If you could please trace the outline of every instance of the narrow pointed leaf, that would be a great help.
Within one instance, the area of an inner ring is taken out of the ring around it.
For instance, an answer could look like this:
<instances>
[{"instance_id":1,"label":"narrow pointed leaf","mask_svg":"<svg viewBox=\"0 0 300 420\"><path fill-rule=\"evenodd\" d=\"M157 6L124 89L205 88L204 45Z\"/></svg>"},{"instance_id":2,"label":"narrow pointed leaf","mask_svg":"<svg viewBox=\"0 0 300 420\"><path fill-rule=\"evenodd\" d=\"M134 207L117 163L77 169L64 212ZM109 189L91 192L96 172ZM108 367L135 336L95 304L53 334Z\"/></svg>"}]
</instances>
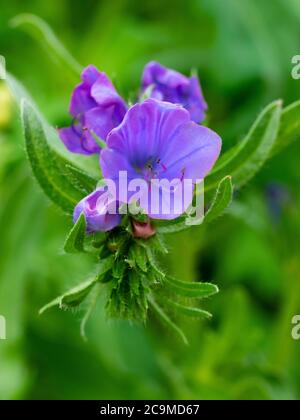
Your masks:
<instances>
[{"instance_id":1,"label":"narrow pointed leaf","mask_svg":"<svg viewBox=\"0 0 300 420\"><path fill-rule=\"evenodd\" d=\"M130 258L134 261L135 261L137 267L144 272L147 272L148 266L148 259L146 251L144 247L140 246L140 245L141 244L137 243L130 248Z\"/></svg>"},{"instance_id":2,"label":"narrow pointed leaf","mask_svg":"<svg viewBox=\"0 0 300 420\"><path fill-rule=\"evenodd\" d=\"M300 101L297 101L287 107L283 111L281 120L279 133L275 144L272 151L272 155L275 155L279 153L285 148L296 141L300 140Z\"/></svg>"},{"instance_id":3,"label":"narrow pointed leaf","mask_svg":"<svg viewBox=\"0 0 300 420\"><path fill-rule=\"evenodd\" d=\"M168 300L168 304L172 306L179 313L186 316L196 318L200 318L200 319L204 318L211 319L213 315L206 311L197 308L185 306L171 300Z\"/></svg>"},{"instance_id":4,"label":"narrow pointed leaf","mask_svg":"<svg viewBox=\"0 0 300 420\"><path fill-rule=\"evenodd\" d=\"M217 190L215 198L212 204L205 217L204 222L210 222L219 217L223 214L232 202L233 192L233 188L231 178L232 177L226 176L220 183Z\"/></svg>"},{"instance_id":5,"label":"narrow pointed leaf","mask_svg":"<svg viewBox=\"0 0 300 420\"><path fill-rule=\"evenodd\" d=\"M61 159L53 149L51 149L47 141L44 129L37 113L31 105L25 100L22 101L22 118L27 152L34 175L47 196L66 213L71 214L75 206L84 196L82 191L74 186L66 176L61 167Z\"/></svg>"},{"instance_id":6,"label":"narrow pointed leaf","mask_svg":"<svg viewBox=\"0 0 300 420\"><path fill-rule=\"evenodd\" d=\"M34 104L34 101L23 85L10 74L8 72L6 80L8 86L20 109L23 115L23 104L25 100L28 106L30 106L34 113L42 128L46 142L46 146L50 149L52 157L58 169L58 173L61 173L71 185L72 189L76 190L76 195L83 197L95 190L98 180L94 174L90 174L86 170L79 168L75 162L71 162L67 157L62 157L63 149L60 151L61 142L58 138L57 132L50 126Z\"/></svg>"},{"instance_id":7,"label":"narrow pointed leaf","mask_svg":"<svg viewBox=\"0 0 300 420\"><path fill-rule=\"evenodd\" d=\"M88 195L89 194L95 190L98 182L98 180L88 174L83 170L66 161L63 161L62 164L63 164L65 168L66 174L70 179L73 185L77 186L77 188L81 190L84 194Z\"/></svg>"},{"instance_id":8,"label":"narrow pointed leaf","mask_svg":"<svg viewBox=\"0 0 300 420\"><path fill-rule=\"evenodd\" d=\"M187 224L186 221L186 216L183 216L173 221L163 222L158 223L156 227L156 230L158 234L169 234L181 232L191 227L191 225Z\"/></svg>"},{"instance_id":9,"label":"narrow pointed leaf","mask_svg":"<svg viewBox=\"0 0 300 420\"><path fill-rule=\"evenodd\" d=\"M222 179L218 186L218 188L213 202L204 219L204 222L210 222L219 217L223 214L231 203L233 194L233 188L232 181L230 176L226 176L226 177ZM190 228L189 217L183 216L174 221L165 223L158 224L156 228L158 234L168 234L180 232Z\"/></svg>"},{"instance_id":10,"label":"narrow pointed leaf","mask_svg":"<svg viewBox=\"0 0 300 420\"><path fill-rule=\"evenodd\" d=\"M42 314L49 309L57 306L60 308L71 308L79 306L85 299L91 291L97 282L95 278L87 281L72 289L66 293L59 297L54 300L42 308L39 313Z\"/></svg>"},{"instance_id":11,"label":"narrow pointed leaf","mask_svg":"<svg viewBox=\"0 0 300 420\"><path fill-rule=\"evenodd\" d=\"M86 220L84 214L82 213L78 219L76 223L71 230L66 240L64 247L64 252L72 254L77 253L84 252L84 244L86 232Z\"/></svg>"},{"instance_id":12,"label":"narrow pointed leaf","mask_svg":"<svg viewBox=\"0 0 300 420\"><path fill-rule=\"evenodd\" d=\"M127 268L126 261L121 260L114 263L112 269L112 276L117 279L120 280L123 278Z\"/></svg>"},{"instance_id":13,"label":"narrow pointed leaf","mask_svg":"<svg viewBox=\"0 0 300 420\"><path fill-rule=\"evenodd\" d=\"M167 255L169 252L169 250L167 248L162 236L158 233L151 238L149 240L150 245L159 253Z\"/></svg>"},{"instance_id":14,"label":"narrow pointed leaf","mask_svg":"<svg viewBox=\"0 0 300 420\"><path fill-rule=\"evenodd\" d=\"M96 281L101 281L102 277L106 274L111 270L112 270L115 264L115 259L114 255L112 255L102 260L98 263L97 270L97 276Z\"/></svg>"},{"instance_id":15,"label":"narrow pointed leaf","mask_svg":"<svg viewBox=\"0 0 300 420\"><path fill-rule=\"evenodd\" d=\"M243 141L234 148L223 155L212 172L205 180L205 191L207 192L217 187L221 179L222 179L230 173L233 179L233 184L238 187L242 186L252 178L260 169L265 162L270 156L277 138L282 110L282 101L275 101L264 109L252 127L249 133Z\"/></svg>"},{"instance_id":16,"label":"narrow pointed leaf","mask_svg":"<svg viewBox=\"0 0 300 420\"><path fill-rule=\"evenodd\" d=\"M84 341L87 341L86 330L86 326L90 318L92 313L96 306L99 295L101 289L101 285L99 284L98 283L92 291L89 303L88 302L88 307L82 320L80 324L80 332L81 336Z\"/></svg>"},{"instance_id":17,"label":"narrow pointed leaf","mask_svg":"<svg viewBox=\"0 0 300 420\"><path fill-rule=\"evenodd\" d=\"M149 302L155 312L164 323L169 327L181 338L185 345L188 345L188 341L184 333L169 317L163 310L154 300L153 298L149 298Z\"/></svg>"},{"instance_id":18,"label":"narrow pointed leaf","mask_svg":"<svg viewBox=\"0 0 300 420\"><path fill-rule=\"evenodd\" d=\"M213 284L209 283L199 283L183 282L166 276L165 280L169 288L175 293L182 296L187 297L201 299L207 298L216 294L220 291L217 286Z\"/></svg>"},{"instance_id":19,"label":"narrow pointed leaf","mask_svg":"<svg viewBox=\"0 0 300 420\"><path fill-rule=\"evenodd\" d=\"M161 270L156 261L156 259L150 247L146 247L146 252L148 259L150 265L156 274L161 278L165 278L165 273Z\"/></svg>"}]
</instances>

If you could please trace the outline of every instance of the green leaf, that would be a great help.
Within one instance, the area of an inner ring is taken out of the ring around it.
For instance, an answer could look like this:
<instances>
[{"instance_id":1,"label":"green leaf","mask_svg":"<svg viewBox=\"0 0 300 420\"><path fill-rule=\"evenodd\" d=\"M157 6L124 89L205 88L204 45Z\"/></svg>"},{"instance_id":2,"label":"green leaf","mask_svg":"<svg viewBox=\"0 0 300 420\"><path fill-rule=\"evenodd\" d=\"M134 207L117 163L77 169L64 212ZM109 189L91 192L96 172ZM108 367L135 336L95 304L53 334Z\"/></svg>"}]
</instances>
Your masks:
<instances>
[{"instance_id":1,"label":"green leaf","mask_svg":"<svg viewBox=\"0 0 300 420\"><path fill-rule=\"evenodd\" d=\"M111 270L112 270L115 264L115 259L114 255L112 255L102 260L98 263L97 272L98 272L97 276L96 281L101 281L102 277L106 274Z\"/></svg>"},{"instance_id":2,"label":"green leaf","mask_svg":"<svg viewBox=\"0 0 300 420\"><path fill-rule=\"evenodd\" d=\"M129 254L130 258L134 261L135 261L136 265L141 271L146 272L147 272L148 268L148 260L147 256L146 249L139 244L139 242L136 242L131 246Z\"/></svg>"},{"instance_id":3,"label":"green leaf","mask_svg":"<svg viewBox=\"0 0 300 420\"><path fill-rule=\"evenodd\" d=\"M282 101L276 101L265 108L256 120L249 133L243 141L235 147L223 155L212 172L205 180L205 192L215 189L221 180L229 174L233 177L233 183L236 187L240 187L250 180L260 169L269 157L274 146L278 134L280 119L282 111Z\"/></svg>"},{"instance_id":4,"label":"green leaf","mask_svg":"<svg viewBox=\"0 0 300 420\"><path fill-rule=\"evenodd\" d=\"M232 200L233 192L233 188L231 178L230 176L226 176L226 177L222 179L218 186L218 188L213 202L204 219L204 222L210 222L223 214L230 204ZM159 234L167 234L180 232L190 228L192 226L189 222L189 216L183 216L175 220L167 222L163 222L157 225L156 228L158 240L159 238Z\"/></svg>"},{"instance_id":5,"label":"green leaf","mask_svg":"<svg viewBox=\"0 0 300 420\"><path fill-rule=\"evenodd\" d=\"M61 157L59 157L61 164L65 166L64 167L66 174L69 178L74 186L78 186L76 187L81 190L83 194L89 194L95 190L98 182L98 180L85 172L84 170L77 167L72 164Z\"/></svg>"},{"instance_id":6,"label":"green leaf","mask_svg":"<svg viewBox=\"0 0 300 420\"><path fill-rule=\"evenodd\" d=\"M21 107L22 118L27 152L34 175L47 196L66 213L72 214L75 206L84 196L83 191L74 185L66 175L62 167L62 162L66 161L60 156L49 146L42 123L37 113L31 105L23 99Z\"/></svg>"},{"instance_id":7,"label":"green leaf","mask_svg":"<svg viewBox=\"0 0 300 420\"><path fill-rule=\"evenodd\" d=\"M183 282L169 277L165 277L165 280L168 286L171 290L179 295L186 297L201 299L207 298L216 294L220 291L217 286L213 284L209 283L199 283Z\"/></svg>"},{"instance_id":8,"label":"green leaf","mask_svg":"<svg viewBox=\"0 0 300 420\"><path fill-rule=\"evenodd\" d=\"M72 254L77 253L84 252L84 244L86 232L86 220L84 214L82 213L78 219L76 223L71 230L66 240L64 247L64 252Z\"/></svg>"},{"instance_id":9,"label":"green leaf","mask_svg":"<svg viewBox=\"0 0 300 420\"><path fill-rule=\"evenodd\" d=\"M191 225L188 225L186 221L187 220L186 216L182 216L172 221L164 222L157 223L156 228L156 230L158 234L170 234L180 232L185 230L191 228Z\"/></svg>"},{"instance_id":10,"label":"green leaf","mask_svg":"<svg viewBox=\"0 0 300 420\"><path fill-rule=\"evenodd\" d=\"M197 308L185 306L171 300L168 300L168 304L169 304L173 307L181 314L189 317L198 318L206 318L211 319L213 315L206 311Z\"/></svg>"},{"instance_id":11,"label":"green leaf","mask_svg":"<svg viewBox=\"0 0 300 420\"><path fill-rule=\"evenodd\" d=\"M152 248L147 241L140 241L139 243L144 247L148 260L149 263L153 270L159 277L161 279L165 278L165 273L161 270L156 261L156 259L153 251Z\"/></svg>"},{"instance_id":12,"label":"green leaf","mask_svg":"<svg viewBox=\"0 0 300 420\"><path fill-rule=\"evenodd\" d=\"M161 235L158 233L156 233L153 237L148 240L149 241L149 245L153 247L154 250L162 254L168 255L169 251L163 239L162 235Z\"/></svg>"},{"instance_id":13,"label":"green leaf","mask_svg":"<svg viewBox=\"0 0 300 420\"><path fill-rule=\"evenodd\" d=\"M73 80L78 80L80 74L82 70L82 67L62 44L56 36L51 28L46 22L36 15L24 13L16 16L10 21L10 25L15 28L21 27L28 31L45 49L46 52L53 58L62 65L63 68L68 70Z\"/></svg>"},{"instance_id":14,"label":"green leaf","mask_svg":"<svg viewBox=\"0 0 300 420\"><path fill-rule=\"evenodd\" d=\"M57 134L57 130L50 126L36 105L33 99L24 86L14 77L8 73L6 75L6 81L9 88L21 111L23 101L27 99L27 103L31 105L42 125L49 145L53 151L58 165L67 178L70 178L75 187L85 194L89 193L95 189L100 176L98 162L90 157L86 157L82 155L80 157L70 153L63 145Z\"/></svg>"},{"instance_id":15,"label":"green leaf","mask_svg":"<svg viewBox=\"0 0 300 420\"><path fill-rule=\"evenodd\" d=\"M181 338L185 345L189 344L187 339L184 333L168 316L163 310L155 301L153 297L149 297L149 302L153 309L162 321L174 331Z\"/></svg>"},{"instance_id":16,"label":"green leaf","mask_svg":"<svg viewBox=\"0 0 300 420\"><path fill-rule=\"evenodd\" d=\"M127 267L126 262L122 260L118 260L113 264L112 271L112 276L118 280L122 279L127 269Z\"/></svg>"},{"instance_id":17,"label":"green leaf","mask_svg":"<svg viewBox=\"0 0 300 420\"><path fill-rule=\"evenodd\" d=\"M223 214L231 203L233 194L233 188L231 178L232 177L228 176L221 181L219 185L213 202L205 217L204 222L210 222L219 217Z\"/></svg>"},{"instance_id":18,"label":"green leaf","mask_svg":"<svg viewBox=\"0 0 300 420\"><path fill-rule=\"evenodd\" d=\"M285 148L294 142L300 140L300 100L286 107L283 111L281 120L279 133L275 144L272 151L272 155L275 155L279 153Z\"/></svg>"},{"instance_id":19,"label":"green leaf","mask_svg":"<svg viewBox=\"0 0 300 420\"><path fill-rule=\"evenodd\" d=\"M99 295L101 289L101 285L96 283L95 287L92 292L90 300L88 304L88 307L82 320L80 326L80 332L81 336L84 341L87 341L86 330L86 325L90 318L92 313L96 306Z\"/></svg>"},{"instance_id":20,"label":"green leaf","mask_svg":"<svg viewBox=\"0 0 300 420\"><path fill-rule=\"evenodd\" d=\"M62 309L63 308L73 308L79 306L85 299L89 294L97 282L97 279L94 278L93 280L89 280L72 289L66 293L49 303L42 308L39 312L41 316L45 311L57 306Z\"/></svg>"},{"instance_id":21,"label":"green leaf","mask_svg":"<svg viewBox=\"0 0 300 420\"><path fill-rule=\"evenodd\" d=\"M98 249L102 247L105 244L106 240L106 236L105 232L96 232L93 234L88 236L87 239L91 246Z\"/></svg>"}]
</instances>

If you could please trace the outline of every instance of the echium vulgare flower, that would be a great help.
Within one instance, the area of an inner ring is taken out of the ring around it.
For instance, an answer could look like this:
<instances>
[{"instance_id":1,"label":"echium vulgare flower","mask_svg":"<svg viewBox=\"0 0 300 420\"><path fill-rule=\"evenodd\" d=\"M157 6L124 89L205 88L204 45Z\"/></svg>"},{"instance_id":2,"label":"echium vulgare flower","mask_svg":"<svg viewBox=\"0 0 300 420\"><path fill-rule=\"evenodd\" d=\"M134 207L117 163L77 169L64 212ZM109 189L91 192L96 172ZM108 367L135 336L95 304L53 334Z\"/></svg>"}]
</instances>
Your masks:
<instances>
[{"instance_id":1,"label":"echium vulgare flower","mask_svg":"<svg viewBox=\"0 0 300 420\"><path fill-rule=\"evenodd\" d=\"M59 129L59 135L64 144L71 152L88 155L100 152L100 147L96 140L95 136L105 141L108 134L112 129L120 124L127 110L127 106L123 99L119 96L114 86L105 73L98 71L96 67L91 65L83 70L81 77L82 82L74 89L71 99L70 107L69 111L73 118L73 121L70 127Z\"/></svg>"},{"instance_id":2,"label":"echium vulgare flower","mask_svg":"<svg viewBox=\"0 0 300 420\"><path fill-rule=\"evenodd\" d=\"M50 178L48 186L43 171L33 171L49 196L69 213L74 207L75 200L80 200L73 212L74 225L68 234L64 247L66 253L88 253L95 258L96 271L93 276L78 286L46 305L40 312L57 305L61 308L74 308L86 301L88 308L81 329L84 335L84 327L100 292L104 291L107 297L106 312L111 317L145 322L150 308L187 343L185 335L168 316L165 310L168 305L186 314L211 317L209 313L200 309L182 305L181 298L203 299L219 292L217 286L207 283L188 283L175 279L162 269L157 260L157 255L169 253L163 239L164 234L180 231L209 218L217 217L231 199L232 187L231 180L227 176L219 185L215 199L205 215L201 205L201 217L193 222L189 207L197 201L199 195L196 186L202 182L212 169L220 154L222 142L220 137L212 130L200 124L204 118L207 107L197 77L189 78L153 62L146 66L143 78L143 93L149 98L129 107L119 95L108 77L93 66L88 66L81 75L81 83L74 89L69 110L73 118L72 126L58 130L60 138L71 152L88 155L98 154L103 179L99 180L94 173L59 158L56 163L56 154L49 154L49 159L54 162L58 173L54 181ZM27 128L28 144L33 140L27 124L32 122L32 116L24 113L24 123ZM44 161L50 148L47 143L40 159L32 159L34 170L39 160ZM70 189L63 195L65 186ZM168 288L171 292L169 299Z\"/></svg>"},{"instance_id":3,"label":"echium vulgare flower","mask_svg":"<svg viewBox=\"0 0 300 420\"><path fill-rule=\"evenodd\" d=\"M149 89L150 97L169 102L179 104L186 108L189 112L193 121L200 124L205 118L205 113L207 109L207 105L203 95L199 80L197 76L193 76L189 78L178 72L167 68L154 61L146 65L144 71L142 79L142 91L145 92Z\"/></svg>"},{"instance_id":4,"label":"echium vulgare flower","mask_svg":"<svg viewBox=\"0 0 300 420\"><path fill-rule=\"evenodd\" d=\"M121 217L118 213L118 204L110 195L107 191L103 191L103 189L98 189L92 193L79 202L79 203L75 208L73 218L75 224L82 213L84 214L86 220L87 230L88 233L98 232L102 231L104 232L109 231L113 229L121 223Z\"/></svg>"},{"instance_id":5,"label":"echium vulgare flower","mask_svg":"<svg viewBox=\"0 0 300 420\"><path fill-rule=\"evenodd\" d=\"M189 112L181 106L148 98L144 103L137 104L130 108L121 124L110 133L107 139L107 148L101 152L100 162L104 178L120 182L120 174L125 174L128 182L140 179L144 180L147 186L141 195L140 205L152 219L174 219L180 216L175 209L181 208L181 215L192 202L193 193L183 202L183 194L176 194L176 189L180 188L184 182L188 180L195 184L203 180L211 170L220 153L221 147L221 139L217 134L208 128L198 125L192 121ZM163 211L165 196L165 191L162 185L157 181L166 180L170 182L176 181L171 198L170 213ZM119 191L122 195L122 201L130 203L134 193L128 191ZM121 190L124 190L123 186L119 186ZM146 209L142 203L146 203Z\"/></svg>"}]
</instances>

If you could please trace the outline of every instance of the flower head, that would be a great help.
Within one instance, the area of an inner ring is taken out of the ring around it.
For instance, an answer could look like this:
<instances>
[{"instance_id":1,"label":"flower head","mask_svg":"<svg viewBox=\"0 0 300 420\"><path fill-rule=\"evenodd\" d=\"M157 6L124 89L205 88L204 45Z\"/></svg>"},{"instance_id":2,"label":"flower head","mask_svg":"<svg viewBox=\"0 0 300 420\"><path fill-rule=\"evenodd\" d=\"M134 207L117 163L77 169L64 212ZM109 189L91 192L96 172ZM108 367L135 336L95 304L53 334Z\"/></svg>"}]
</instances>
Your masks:
<instances>
[{"instance_id":1,"label":"flower head","mask_svg":"<svg viewBox=\"0 0 300 420\"><path fill-rule=\"evenodd\" d=\"M123 99L119 96L112 83L105 73L101 73L94 66L90 65L83 72L81 76L81 83L74 89L71 100L70 107L70 113L74 119L71 127L63 128L59 130L60 138L71 152L89 155L100 152L100 148L95 139L95 135L105 141L109 132L121 123L127 110L127 106Z\"/></svg>"},{"instance_id":2,"label":"flower head","mask_svg":"<svg viewBox=\"0 0 300 420\"><path fill-rule=\"evenodd\" d=\"M189 78L173 70L167 68L156 62L151 62L145 66L142 81L142 88L144 93L148 89L150 89L152 98L181 105L189 111L192 120L197 123L201 123L205 117L205 112L207 109L207 105L203 96L199 80L195 75Z\"/></svg>"},{"instance_id":3,"label":"flower head","mask_svg":"<svg viewBox=\"0 0 300 420\"><path fill-rule=\"evenodd\" d=\"M75 208L73 218L75 224L82 213L83 213L85 217L87 225L87 231L90 233L102 231L105 232L109 231L113 229L120 224L121 218L117 211L118 206L115 200L111 196L110 194L102 189L100 189L95 191L81 201L79 203Z\"/></svg>"},{"instance_id":4,"label":"flower head","mask_svg":"<svg viewBox=\"0 0 300 420\"><path fill-rule=\"evenodd\" d=\"M107 141L108 148L101 153L100 159L102 171L105 178L114 180L118 180L121 172L127 174L128 181L142 179L147 186L144 199L157 201L153 206L148 205L146 213L153 218L164 219L172 219L181 215L173 209L182 207L182 214L192 202L192 194L182 203L183 196L176 193L182 186L185 180L195 184L202 180L209 173L218 157L221 149L221 140L219 136L208 128L198 125L191 120L189 112L180 106L152 99L148 99L143 103L135 105L129 110L120 126L113 130L109 135ZM164 187L156 181L168 181L174 187L169 195L171 201L168 215L162 209L167 196ZM127 203L131 200L134 195L129 193ZM141 203L141 208L146 209ZM183 207L177 206L183 203Z\"/></svg>"}]
</instances>

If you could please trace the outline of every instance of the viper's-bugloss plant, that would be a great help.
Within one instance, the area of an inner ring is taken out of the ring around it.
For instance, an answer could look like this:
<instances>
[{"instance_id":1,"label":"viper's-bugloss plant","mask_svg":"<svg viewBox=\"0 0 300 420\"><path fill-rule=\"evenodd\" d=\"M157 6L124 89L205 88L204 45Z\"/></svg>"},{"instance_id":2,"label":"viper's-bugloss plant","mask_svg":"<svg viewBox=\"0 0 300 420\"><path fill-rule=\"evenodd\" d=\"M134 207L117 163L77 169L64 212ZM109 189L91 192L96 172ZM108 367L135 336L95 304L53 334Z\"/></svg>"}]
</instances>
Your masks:
<instances>
[{"instance_id":1,"label":"viper's-bugloss plant","mask_svg":"<svg viewBox=\"0 0 300 420\"><path fill-rule=\"evenodd\" d=\"M188 77L154 62L146 64L141 85L137 90L135 103L130 103L121 97L107 75L92 66L82 69L70 55L63 54L64 49L55 36L49 37L50 28L38 27L48 40L50 49L79 80L81 73L81 81L73 91L70 106L71 121L69 127L56 130L50 127L25 90L15 78L8 74L7 81L20 106L27 154L34 175L47 197L72 219L74 224L67 237L64 247L66 253L88 253L95 259L94 275L45 306L41 312L56 306L65 309L75 308L88 301L86 314L83 319L81 332L85 336L84 327L100 294L106 296L106 310L109 317L145 323L150 310L173 330L187 343L186 336L173 319L172 315L175 311L182 315L197 318L211 318L211 314L198 307L198 302L219 292L217 285L197 281L189 283L176 278L176 273L166 273L159 259L169 252L164 237L186 229L194 229L195 223L185 211L179 214L174 211L165 214L159 204L154 211L149 210L134 214L129 211L135 197L128 190L125 200L103 199L103 179L112 179L118 184L117 173L126 172L129 180L142 179L148 186L145 193L147 197L152 190L152 180L177 179L181 183L190 178L194 184L204 179L205 212L198 224L207 225L224 214L231 203L234 191L241 189L250 181L270 158L300 136L300 101L284 108L281 100L274 101L261 112L243 140L220 156L221 139L214 131L203 125L208 108L197 76ZM89 156L99 156L98 174L80 164L80 156L75 161L70 153ZM62 153L54 144L54 136L56 144L61 140L70 154ZM186 210L195 201L195 189L182 210ZM160 188L157 197L163 201L164 191ZM174 194L172 201L174 210L177 199ZM117 211L111 212L112 205Z\"/></svg>"}]
</instances>

